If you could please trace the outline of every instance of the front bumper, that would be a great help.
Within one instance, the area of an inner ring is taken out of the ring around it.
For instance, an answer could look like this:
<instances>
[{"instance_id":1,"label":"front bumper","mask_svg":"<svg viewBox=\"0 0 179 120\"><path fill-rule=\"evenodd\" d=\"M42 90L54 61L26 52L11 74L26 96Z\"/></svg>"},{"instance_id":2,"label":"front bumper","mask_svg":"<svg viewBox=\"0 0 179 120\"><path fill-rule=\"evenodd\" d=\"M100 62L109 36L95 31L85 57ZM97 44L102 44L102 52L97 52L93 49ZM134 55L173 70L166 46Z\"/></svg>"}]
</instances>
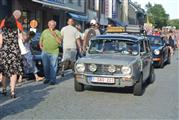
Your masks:
<instances>
[{"instance_id":1,"label":"front bumper","mask_svg":"<svg viewBox=\"0 0 179 120\"><path fill-rule=\"evenodd\" d=\"M153 64L156 65L161 63L162 59L161 60L161 55L154 55L153 53Z\"/></svg>"},{"instance_id":2,"label":"front bumper","mask_svg":"<svg viewBox=\"0 0 179 120\"><path fill-rule=\"evenodd\" d=\"M75 80L80 83L85 85L96 86L111 87L122 87L133 86L136 82L138 80L133 79L135 78L131 76L123 76L107 75L100 75L84 74L75 74L74 77ZM112 78L114 79L114 83L105 83L97 82L93 82L87 78L91 77L106 78Z\"/></svg>"}]
</instances>

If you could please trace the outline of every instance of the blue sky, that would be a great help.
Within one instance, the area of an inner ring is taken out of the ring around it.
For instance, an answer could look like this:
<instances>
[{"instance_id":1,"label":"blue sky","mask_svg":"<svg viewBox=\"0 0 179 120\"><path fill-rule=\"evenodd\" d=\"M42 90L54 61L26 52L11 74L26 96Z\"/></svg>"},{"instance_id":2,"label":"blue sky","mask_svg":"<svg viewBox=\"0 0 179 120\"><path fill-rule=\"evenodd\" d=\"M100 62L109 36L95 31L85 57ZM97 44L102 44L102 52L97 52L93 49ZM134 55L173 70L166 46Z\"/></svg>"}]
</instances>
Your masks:
<instances>
[{"instance_id":1,"label":"blue sky","mask_svg":"<svg viewBox=\"0 0 179 120\"><path fill-rule=\"evenodd\" d=\"M165 9L166 13L170 15L170 19L177 19L175 18L179 19L179 0L132 0L132 2L138 2L136 3L141 4L141 7L145 9L145 5L149 2L153 4L151 5L158 4L162 4L163 8Z\"/></svg>"}]
</instances>

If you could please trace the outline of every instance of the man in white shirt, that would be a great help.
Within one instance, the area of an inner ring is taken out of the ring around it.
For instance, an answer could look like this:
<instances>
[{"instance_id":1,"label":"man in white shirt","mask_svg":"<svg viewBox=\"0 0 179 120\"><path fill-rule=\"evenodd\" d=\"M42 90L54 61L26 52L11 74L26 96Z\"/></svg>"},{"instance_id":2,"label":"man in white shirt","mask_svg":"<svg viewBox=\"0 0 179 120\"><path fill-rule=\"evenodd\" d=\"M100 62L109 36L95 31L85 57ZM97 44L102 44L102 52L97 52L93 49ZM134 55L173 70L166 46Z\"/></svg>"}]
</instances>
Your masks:
<instances>
[{"instance_id":1,"label":"man in white shirt","mask_svg":"<svg viewBox=\"0 0 179 120\"><path fill-rule=\"evenodd\" d=\"M63 52L62 63L63 61L62 70L62 74L61 74L63 77L64 73L65 63L66 61L70 61L72 69L74 68L74 64L76 60L77 49L79 49L80 52L82 49L80 42L80 36L78 31L74 26L75 23L73 19L69 18L67 23L68 25L62 28L61 33L61 34L63 41Z\"/></svg>"},{"instance_id":2,"label":"man in white shirt","mask_svg":"<svg viewBox=\"0 0 179 120\"><path fill-rule=\"evenodd\" d=\"M83 51L86 51L88 46L89 46L89 42L91 38L96 36L99 35L100 35L100 31L99 30L96 26L97 23L96 20L94 20L94 19L90 21L90 27L85 30L84 35L83 47Z\"/></svg>"}]
</instances>

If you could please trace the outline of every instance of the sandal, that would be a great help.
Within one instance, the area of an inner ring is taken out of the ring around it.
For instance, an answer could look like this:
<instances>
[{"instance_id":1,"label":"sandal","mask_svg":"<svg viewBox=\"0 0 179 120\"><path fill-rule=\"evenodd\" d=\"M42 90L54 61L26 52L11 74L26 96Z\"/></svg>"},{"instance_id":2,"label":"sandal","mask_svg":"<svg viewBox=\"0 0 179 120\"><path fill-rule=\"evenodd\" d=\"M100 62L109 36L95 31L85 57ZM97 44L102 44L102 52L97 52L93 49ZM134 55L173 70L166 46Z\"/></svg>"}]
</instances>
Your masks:
<instances>
[{"instance_id":1,"label":"sandal","mask_svg":"<svg viewBox=\"0 0 179 120\"><path fill-rule=\"evenodd\" d=\"M3 89L2 91L2 95L5 96L7 95L7 93L6 89Z\"/></svg>"},{"instance_id":2,"label":"sandal","mask_svg":"<svg viewBox=\"0 0 179 120\"><path fill-rule=\"evenodd\" d=\"M11 91L11 95L10 93L11 98L16 98L15 92L13 91Z\"/></svg>"},{"instance_id":3,"label":"sandal","mask_svg":"<svg viewBox=\"0 0 179 120\"><path fill-rule=\"evenodd\" d=\"M44 77L38 77L37 76L36 81L40 81L44 80Z\"/></svg>"}]
</instances>

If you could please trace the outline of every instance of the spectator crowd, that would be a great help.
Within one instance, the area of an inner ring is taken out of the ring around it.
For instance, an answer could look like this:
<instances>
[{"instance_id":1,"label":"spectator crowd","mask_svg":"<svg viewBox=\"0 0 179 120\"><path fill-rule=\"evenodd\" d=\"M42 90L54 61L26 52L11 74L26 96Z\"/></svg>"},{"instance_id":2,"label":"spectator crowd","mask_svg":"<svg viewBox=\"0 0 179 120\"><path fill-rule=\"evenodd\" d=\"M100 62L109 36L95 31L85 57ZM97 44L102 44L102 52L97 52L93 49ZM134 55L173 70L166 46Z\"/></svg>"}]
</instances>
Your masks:
<instances>
[{"instance_id":1,"label":"spectator crowd","mask_svg":"<svg viewBox=\"0 0 179 120\"><path fill-rule=\"evenodd\" d=\"M1 21L0 26L0 81L2 85L2 95L5 96L7 95L7 80L11 79L10 80L10 95L12 99L16 97L15 91L16 83L23 83L23 75L26 74L31 73L35 76L35 80L38 81L44 80L43 84L56 85L56 77L58 66L59 45L63 47L63 54L61 62L62 62L61 76L63 77L66 63L72 68L74 68L74 64L77 59L81 57L85 56L86 51L89 44L89 41L91 37L101 34L99 22L98 24L95 20L91 20L84 32L82 32L81 25L76 23L74 19L69 18L67 22L67 26L65 26L60 30L56 29L56 20L48 20L48 27L42 33L40 37L39 44L42 53L43 73L44 77L38 76L38 69L35 64L33 60L33 54L30 43L35 35L34 31L29 31L25 32L22 25L18 20L21 16L21 11L15 10L12 15L8 15Z\"/></svg>"}]
</instances>

